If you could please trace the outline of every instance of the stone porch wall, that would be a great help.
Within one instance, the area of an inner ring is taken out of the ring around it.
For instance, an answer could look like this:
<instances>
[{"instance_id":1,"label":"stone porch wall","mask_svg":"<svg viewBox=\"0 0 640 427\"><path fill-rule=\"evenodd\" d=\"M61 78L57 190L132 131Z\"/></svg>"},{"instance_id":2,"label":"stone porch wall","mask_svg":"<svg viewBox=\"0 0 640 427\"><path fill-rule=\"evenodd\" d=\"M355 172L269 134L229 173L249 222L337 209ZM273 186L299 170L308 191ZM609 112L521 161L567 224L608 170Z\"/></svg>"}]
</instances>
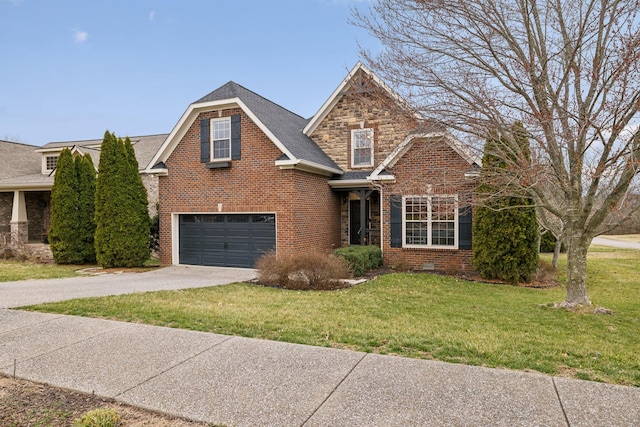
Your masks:
<instances>
[{"instance_id":1,"label":"stone porch wall","mask_svg":"<svg viewBox=\"0 0 640 427\"><path fill-rule=\"evenodd\" d=\"M12 215L13 201L13 192L0 192L0 248L4 247L9 245L11 241L11 225L10 223Z\"/></svg>"}]
</instances>

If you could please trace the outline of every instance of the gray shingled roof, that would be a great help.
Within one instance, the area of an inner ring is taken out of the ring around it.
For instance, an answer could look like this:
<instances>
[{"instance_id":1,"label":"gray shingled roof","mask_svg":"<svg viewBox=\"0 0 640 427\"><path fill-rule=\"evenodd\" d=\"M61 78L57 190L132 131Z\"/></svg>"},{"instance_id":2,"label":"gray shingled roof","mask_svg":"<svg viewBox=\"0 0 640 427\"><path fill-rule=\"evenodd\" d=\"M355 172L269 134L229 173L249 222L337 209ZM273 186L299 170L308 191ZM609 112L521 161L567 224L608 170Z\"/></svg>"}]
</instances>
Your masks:
<instances>
[{"instance_id":1,"label":"gray shingled roof","mask_svg":"<svg viewBox=\"0 0 640 427\"><path fill-rule=\"evenodd\" d=\"M344 173L343 175L332 178L335 180L364 180L374 171L372 170L363 170L359 171L349 171Z\"/></svg>"},{"instance_id":2,"label":"gray shingled roof","mask_svg":"<svg viewBox=\"0 0 640 427\"><path fill-rule=\"evenodd\" d=\"M139 166L139 170L144 170L162 144L167 138L168 134L159 134L157 135L129 137L133 146ZM93 140L72 141L62 142L53 142L46 144L41 148L45 149L70 147L77 146L82 153L88 153L91 157L93 162L97 166L99 162L100 150L102 139L95 139Z\"/></svg>"},{"instance_id":3,"label":"gray shingled roof","mask_svg":"<svg viewBox=\"0 0 640 427\"><path fill-rule=\"evenodd\" d=\"M0 180L24 176L41 172L41 154L33 151L39 147L31 145L7 141L0 140Z\"/></svg>"},{"instance_id":4,"label":"gray shingled roof","mask_svg":"<svg viewBox=\"0 0 640 427\"><path fill-rule=\"evenodd\" d=\"M195 102L195 104L208 102L219 101L238 97L290 152L298 159L307 161L338 170L340 169L327 154L323 151L308 137L302 131L308 120L270 101L234 82L230 81L224 85Z\"/></svg>"}]
</instances>

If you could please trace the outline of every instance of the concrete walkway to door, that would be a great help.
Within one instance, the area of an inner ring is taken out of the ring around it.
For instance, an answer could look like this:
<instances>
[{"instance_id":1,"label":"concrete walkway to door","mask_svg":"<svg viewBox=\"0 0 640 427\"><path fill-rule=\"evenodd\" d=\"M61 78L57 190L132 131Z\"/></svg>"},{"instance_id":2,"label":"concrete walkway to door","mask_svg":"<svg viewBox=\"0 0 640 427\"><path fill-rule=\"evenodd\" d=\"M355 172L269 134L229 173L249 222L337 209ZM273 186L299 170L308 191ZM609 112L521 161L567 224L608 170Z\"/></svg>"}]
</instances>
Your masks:
<instances>
[{"instance_id":1,"label":"concrete walkway to door","mask_svg":"<svg viewBox=\"0 0 640 427\"><path fill-rule=\"evenodd\" d=\"M0 308L10 308L47 302L55 302L77 298L94 297L163 290L170 290L205 287L250 280L254 278L257 273L252 269L192 266L172 266L141 273L106 274L95 276L87 276L61 279L31 280L11 282L0 282Z\"/></svg>"}]
</instances>

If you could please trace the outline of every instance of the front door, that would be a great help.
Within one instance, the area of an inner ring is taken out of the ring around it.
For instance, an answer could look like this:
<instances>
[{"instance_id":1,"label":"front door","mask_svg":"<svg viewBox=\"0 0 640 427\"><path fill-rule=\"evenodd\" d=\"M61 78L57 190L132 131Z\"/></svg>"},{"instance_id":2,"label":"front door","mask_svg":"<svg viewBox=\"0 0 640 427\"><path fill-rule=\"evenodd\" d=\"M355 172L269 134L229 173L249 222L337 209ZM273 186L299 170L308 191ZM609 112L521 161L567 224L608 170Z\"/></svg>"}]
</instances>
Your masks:
<instances>
[{"instance_id":1,"label":"front door","mask_svg":"<svg viewBox=\"0 0 640 427\"><path fill-rule=\"evenodd\" d=\"M350 237L349 237L351 245L360 245L361 243L360 230L364 227L365 229L369 227L368 223L370 220L370 203L368 199L366 202L366 210L365 217L366 219L365 224L361 224L361 200L350 200L350 214L349 231Z\"/></svg>"}]
</instances>

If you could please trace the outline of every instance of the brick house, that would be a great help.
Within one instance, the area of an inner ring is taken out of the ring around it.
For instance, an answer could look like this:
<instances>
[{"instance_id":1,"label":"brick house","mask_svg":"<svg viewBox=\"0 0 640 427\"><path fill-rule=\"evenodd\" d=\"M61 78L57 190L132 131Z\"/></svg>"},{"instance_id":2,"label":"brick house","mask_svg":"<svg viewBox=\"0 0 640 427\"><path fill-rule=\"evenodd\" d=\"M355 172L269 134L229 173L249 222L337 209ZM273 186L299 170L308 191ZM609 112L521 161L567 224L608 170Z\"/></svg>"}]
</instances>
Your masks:
<instances>
[{"instance_id":1,"label":"brick house","mask_svg":"<svg viewBox=\"0 0 640 427\"><path fill-rule=\"evenodd\" d=\"M471 208L467 205L478 173L479 161L441 127L412 112L403 100L362 63L358 63L310 120L301 117L233 82L229 82L189 106L151 161L145 173L159 175L160 255L162 263L249 267L266 251L275 250L279 255L309 251L328 251L349 244L380 244L386 263L402 263L413 268L440 271L466 271L471 269Z\"/></svg>"},{"instance_id":2,"label":"brick house","mask_svg":"<svg viewBox=\"0 0 640 427\"><path fill-rule=\"evenodd\" d=\"M53 183L56 163L60 152L65 148L70 148L74 153L89 154L97 169L99 162L101 140L84 140L82 141L56 142L49 143L41 147L7 141L0 141L0 250L6 247L19 248L27 244L45 241L50 224L50 196ZM148 163L166 138L167 134L143 136L130 138L138 160L142 179L148 192L150 213L154 215L157 202L157 176L144 172Z\"/></svg>"}]
</instances>

